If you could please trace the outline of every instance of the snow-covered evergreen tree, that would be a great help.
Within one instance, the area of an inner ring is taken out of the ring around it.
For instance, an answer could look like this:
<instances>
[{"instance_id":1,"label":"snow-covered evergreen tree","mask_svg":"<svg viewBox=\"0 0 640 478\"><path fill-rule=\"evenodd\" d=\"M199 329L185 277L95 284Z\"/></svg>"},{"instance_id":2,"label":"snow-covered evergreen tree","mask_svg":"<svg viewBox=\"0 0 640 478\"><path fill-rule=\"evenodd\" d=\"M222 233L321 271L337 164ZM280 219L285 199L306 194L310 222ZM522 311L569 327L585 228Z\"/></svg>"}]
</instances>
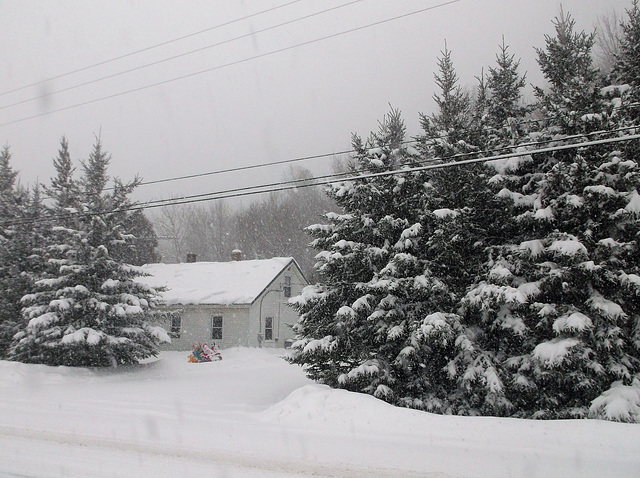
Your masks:
<instances>
[{"instance_id":1,"label":"snow-covered evergreen tree","mask_svg":"<svg viewBox=\"0 0 640 478\"><path fill-rule=\"evenodd\" d=\"M11 300L12 307L11 309L15 324L12 334L7 337L6 352L15 334L24 329L24 323L21 319L21 311L22 307L21 300L23 296L33 291L35 281L39 279L46 267L44 261L46 246L49 236L49 230L50 222L46 216L44 207L41 200L39 187L35 187L28 196L20 209L20 216L16 219L11 240L11 255L4 264L11 264L11 269L9 294L4 297Z\"/></svg>"},{"instance_id":2,"label":"snow-covered evergreen tree","mask_svg":"<svg viewBox=\"0 0 640 478\"><path fill-rule=\"evenodd\" d=\"M429 141L429 145L434 151L427 153L427 157L432 156L439 158L449 157L453 155L466 152L465 148L469 148L469 133L472 128L472 102L468 94L462 90L452 59L451 52L444 44L445 48L438 59L438 72L434 74L434 80L440 92L432 95L437 107L437 112L431 115L419 114L422 127L425 132L423 143Z\"/></svg>"},{"instance_id":3,"label":"snow-covered evergreen tree","mask_svg":"<svg viewBox=\"0 0 640 478\"><path fill-rule=\"evenodd\" d=\"M545 35L546 48L536 48L538 56L538 63L549 85L547 90L537 87L535 89L543 114L561 128L564 133L569 134L582 133L591 124L580 121L584 115L600 112L603 105L599 102L597 84L599 73L594 66L591 52L596 38L595 32L589 34L583 31L575 32L575 22L570 15L563 12L554 21L556 36Z\"/></svg>"},{"instance_id":4,"label":"snow-covered evergreen tree","mask_svg":"<svg viewBox=\"0 0 640 478\"><path fill-rule=\"evenodd\" d=\"M640 38L640 8L637 0L633 0L631 8L626 11L627 15L626 21L620 24L621 34L618 39L619 45L614 71L614 76L618 85L608 87L609 91L616 89L622 93L615 108L619 108L619 114L624 115L633 124L637 124L640 119ZM630 145L624 150L629 154L637 157L640 152L640 147L636 145Z\"/></svg>"},{"instance_id":5,"label":"snow-covered evergreen tree","mask_svg":"<svg viewBox=\"0 0 640 478\"><path fill-rule=\"evenodd\" d=\"M485 167L474 168L446 168L433 172L415 172L389 177L380 177L343 183L329 192L345 213L329 216L332 223L309 228L315 237L314 246L320 250L318 268L325 282L308 288L293 303L303 315L296 329L301 339L295 343L290 360L303 365L311 377L329 384L375 395L391 402L411 407L442 412L468 413L471 394L460 393L460 371L468 367L474 351L456 308L483 261L487 227L492 218L481 209L493 200L486 187ZM387 171L425 163L451 162L453 154L478 151L471 142L477 133L472 124L470 99L459 88L449 51L444 50L436 80L443 91L435 97L440 109L437 114L422 117L425 133L419 141L423 153L402 146L404 127L397 114L390 114L382 124L380 132L365 143L354 137L354 173Z\"/></svg>"},{"instance_id":6,"label":"snow-covered evergreen tree","mask_svg":"<svg viewBox=\"0 0 640 478\"><path fill-rule=\"evenodd\" d=\"M519 75L519 60L515 60L515 55L509 55L508 47L503 40L499 51L496 55L496 67L490 67L487 82L489 93L487 103L487 124L492 130L490 135L493 140L489 142L492 147L497 147L516 142L523 131L522 122L526 111L521 102L526 75Z\"/></svg>"},{"instance_id":7,"label":"snow-covered evergreen tree","mask_svg":"<svg viewBox=\"0 0 640 478\"><path fill-rule=\"evenodd\" d=\"M485 73L483 67L480 76L476 76L477 84L472 104L472 123L479 132L490 128L489 123L490 92ZM487 138L480 134L477 141L477 145L482 151L487 149L488 138Z\"/></svg>"},{"instance_id":8,"label":"snow-covered evergreen tree","mask_svg":"<svg viewBox=\"0 0 640 478\"><path fill-rule=\"evenodd\" d=\"M77 212L78 201L80 193L79 186L73 177L75 170L69 151L69 147L67 139L63 136L60 143L60 148L58 151L58 156L53 159L54 168L57 173L55 177L51 178L51 185L44 187L45 194L52 200L59 213L72 213Z\"/></svg>"},{"instance_id":9,"label":"snow-covered evergreen tree","mask_svg":"<svg viewBox=\"0 0 640 478\"><path fill-rule=\"evenodd\" d=\"M620 82L632 86L637 94L640 87L640 52L638 48L640 44L640 8L638 4L638 0L633 0L631 8L626 11L628 19L621 24L622 34L619 39L619 52L617 56L614 71Z\"/></svg>"},{"instance_id":10,"label":"snow-covered evergreen tree","mask_svg":"<svg viewBox=\"0 0 640 478\"><path fill-rule=\"evenodd\" d=\"M472 339L477 332L465 323L459 313L460 302L470 286L474 284L486 259L486 248L501 242L503 231L494 226L504 222L504 209L497 206L497 199L492 195L488 186L491 170L485 164L455 165L456 161L476 158L492 142L486 131L495 129L489 119L496 100L488 82L486 89L488 94L484 101L474 106L486 109L486 114L471 114L470 103L459 89L449 54L445 51L439 63L438 84L442 90L436 113L427 118L422 115L424 135L419 139L424 155L445 166L430 173L430 190L425 198L425 230L429 231L424 240L424 247L419 255L428 266L428 270L442 283L450 300L436 303L423 320L420 333L423 350L431 352L421 358L430 370L429 375L437 378L430 386L439 393L426 408L435 411L464 414L483 412L485 397L494 395L496 373L483 351L475 346ZM495 404L503 403L499 398L494 399ZM446 91L458 91L453 96ZM453 122L446 118L461 118ZM490 84L495 90L496 81ZM453 100L449 104L445 98Z\"/></svg>"},{"instance_id":11,"label":"snow-covered evergreen tree","mask_svg":"<svg viewBox=\"0 0 640 478\"><path fill-rule=\"evenodd\" d=\"M12 200L11 196L14 191L16 179L18 172L14 171L10 163L11 161L11 155L9 146L5 145L0 152L0 192L3 193L0 213L2 213L3 219L9 217L12 208L11 204Z\"/></svg>"},{"instance_id":12,"label":"snow-covered evergreen tree","mask_svg":"<svg viewBox=\"0 0 640 478\"><path fill-rule=\"evenodd\" d=\"M8 146L4 146L0 152L0 358L5 358L11 338L18 330L20 311L20 297L26 293L21 275L24 269L24 261L26 257L23 253L23 246L19 232L23 229L22 222L27 200L27 193L16 185L17 171L12 170L11 161L11 154Z\"/></svg>"},{"instance_id":13,"label":"snow-covered evergreen tree","mask_svg":"<svg viewBox=\"0 0 640 478\"><path fill-rule=\"evenodd\" d=\"M124 184L115 179L113 189L105 190L108 182L107 169L111 157L103 151L101 143L97 141L89 158L83 165L83 176L79 182L75 181L66 143L63 139L59 155L54 162L57 174L47 192L53 202L51 216L56 222L45 255L47 269L35 284L35 290L22 298L25 330L17 335L11 348L11 358L23 362L75 366L108 366L132 363L156 354L158 342L169 340L163 329L149 325L150 311L158 300L156 292L134 280L140 274L136 268L113 258L110 249L127 243L132 237L124 227L131 203L129 196L139 181Z\"/></svg>"},{"instance_id":14,"label":"snow-covered evergreen tree","mask_svg":"<svg viewBox=\"0 0 640 478\"><path fill-rule=\"evenodd\" d=\"M290 361L304 365L309 376L330 385L372 394L395 404L446 413L508 415L544 418L598 416L625 421L634 415L622 406L616 416L616 403L640 384L640 243L640 171L633 146L585 143L591 140L625 135L635 118L620 106L634 94L634 86L603 86L590 59L593 35L577 32L569 14L555 20L556 37L548 36L538 59L549 87L536 89L538 122L522 128L525 110L520 103L524 79L504 43L486 80L482 75L475 104L461 89L447 47L438 62L436 114L420 116L424 134L418 138L419 155L402 145L404 126L392 113L366 143L354 136L353 175L390 171L414 164L434 164L438 169L346 181L328 191L345 212L327 215L328 223L311 227L322 280L291 302L302 313ZM513 158L474 166L454 163L486 153L485 148L514 151ZM571 143L585 144L579 148L537 153L538 148Z\"/></svg>"},{"instance_id":15,"label":"snow-covered evergreen tree","mask_svg":"<svg viewBox=\"0 0 640 478\"><path fill-rule=\"evenodd\" d=\"M425 276L421 264L413 254L422 233L420 221L422 198L428 185L422 173L409 173L349 180L331 187L328 192L344 212L326 214L328 222L307 228L314 237L313 246L320 251L316 267L322 282L306 288L292 303L302 314L296 329L299 339L293 346L289 361L303 365L310 377L330 385L372 394L395 403L405 396L408 381L406 375L422 371L413 371L410 356L412 337L425 314L417 313L425 294L435 294L432 279ZM352 161L353 176L399 170L416 163L419 158L417 151L404 144L404 125L397 111L392 111L381 124L379 134L374 134L365 142L355 135L352 142L356 153Z\"/></svg>"},{"instance_id":16,"label":"snow-covered evergreen tree","mask_svg":"<svg viewBox=\"0 0 640 478\"><path fill-rule=\"evenodd\" d=\"M465 323L478 331L472 342L490 361L481 370L490 365L496 373L496 397L515 415L545 418L586 416L592 401L618 380L630 384L638 370L638 309L636 281L639 264L638 237L640 226L637 210L640 173L637 162L625 157L618 147L602 145L513 158L496 166L496 174L490 181L512 216L510 240L492 249L483 280L467 294ZM564 136L596 128L615 129L618 119L613 106L616 102L601 95L595 84L595 74L590 63L592 36L573 32L573 21L567 16L556 20L557 38L547 37L547 49L539 52L539 62L551 88L540 95L549 127L531 138L554 138L560 145ZM486 413L500 413L489 404Z\"/></svg>"}]
</instances>

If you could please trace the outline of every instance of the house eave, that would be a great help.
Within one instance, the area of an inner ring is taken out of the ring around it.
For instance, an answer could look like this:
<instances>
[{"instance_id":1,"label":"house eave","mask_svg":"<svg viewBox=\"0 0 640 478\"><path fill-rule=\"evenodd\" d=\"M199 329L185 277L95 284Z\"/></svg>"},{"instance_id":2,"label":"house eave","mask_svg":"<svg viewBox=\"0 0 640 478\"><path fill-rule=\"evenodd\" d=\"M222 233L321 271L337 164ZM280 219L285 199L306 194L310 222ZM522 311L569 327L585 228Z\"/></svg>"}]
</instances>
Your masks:
<instances>
[{"instance_id":1,"label":"house eave","mask_svg":"<svg viewBox=\"0 0 640 478\"><path fill-rule=\"evenodd\" d=\"M201 307L206 307L225 308L236 307L240 308L245 307L249 307L254 303L233 303L229 304L215 303L182 303L174 302L170 304L164 304L160 307L171 307L175 306L180 307L194 307L192 308Z\"/></svg>"},{"instance_id":2,"label":"house eave","mask_svg":"<svg viewBox=\"0 0 640 478\"><path fill-rule=\"evenodd\" d=\"M291 258L279 271L274 277L253 300L250 305L255 304L257 300L261 298L271 287L272 285L284 271L288 268L293 264L297 270L300 275L306 280L302 271L295 258Z\"/></svg>"}]
</instances>

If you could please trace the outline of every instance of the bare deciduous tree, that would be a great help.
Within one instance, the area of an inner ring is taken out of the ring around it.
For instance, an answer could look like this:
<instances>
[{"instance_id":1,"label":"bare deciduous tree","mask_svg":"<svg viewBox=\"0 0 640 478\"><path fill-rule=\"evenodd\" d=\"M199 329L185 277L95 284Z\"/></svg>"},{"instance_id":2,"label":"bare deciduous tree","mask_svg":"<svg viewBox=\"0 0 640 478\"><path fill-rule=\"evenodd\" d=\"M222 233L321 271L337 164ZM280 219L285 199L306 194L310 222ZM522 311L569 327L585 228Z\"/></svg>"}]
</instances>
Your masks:
<instances>
[{"instance_id":1,"label":"bare deciduous tree","mask_svg":"<svg viewBox=\"0 0 640 478\"><path fill-rule=\"evenodd\" d=\"M308 186L314 183L313 174L305 168L291 167L283 176L283 182L296 181L301 186L288 191L273 192L240 211L233 211L224 201L214 201L206 205L189 205L166 207L152 218L158 237L162 261L167 263L184 262L188 253L196 254L198 261L228 261L233 249L240 248L247 259L259 259L280 256L295 257L308 278L312 279L315 252L308 246L311 238L304 232L304 228L322 220L321 215L337 208L320 186ZM334 168L345 170L345 163L334 158Z\"/></svg>"},{"instance_id":2,"label":"bare deciduous tree","mask_svg":"<svg viewBox=\"0 0 640 478\"><path fill-rule=\"evenodd\" d=\"M603 73L607 74L612 72L620 51L619 39L621 34L621 26L622 20L619 14L615 11L611 11L610 13L600 16L596 23L596 42L594 51L596 63L599 68Z\"/></svg>"},{"instance_id":3,"label":"bare deciduous tree","mask_svg":"<svg viewBox=\"0 0 640 478\"><path fill-rule=\"evenodd\" d=\"M158 237L158 246L160 255L163 262L168 263L177 263L185 260L187 251L186 238L187 224L184 206L169 206L160 209L160 212L151 217L155 229Z\"/></svg>"},{"instance_id":4,"label":"bare deciduous tree","mask_svg":"<svg viewBox=\"0 0 640 478\"><path fill-rule=\"evenodd\" d=\"M235 247L233 235L233 214L226 202L219 200L200 206L190 206L185 209L186 223L186 245L189 253L197 254L198 260L213 261L224 261L229 259L231 252Z\"/></svg>"},{"instance_id":5,"label":"bare deciduous tree","mask_svg":"<svg viewBox=\"0 0 640 478\"><path fill-rule=\"evenodd\" d=\"M239 247L244 251L247 258L264 258L276 256L292 256L297 260L308 279L313 279L315 258L315 251L309 247L311 239L303 229L322 220L321 215L337 208L319 186L310 187L302 186L313 182L313 176L309 170L299 167L289 169L283 177L283 181L300 180L301 187L285 192L272 193L261 201L254 203L245 210L238 213L236 217L236 237Z\"/></svg>"}]
</instances>

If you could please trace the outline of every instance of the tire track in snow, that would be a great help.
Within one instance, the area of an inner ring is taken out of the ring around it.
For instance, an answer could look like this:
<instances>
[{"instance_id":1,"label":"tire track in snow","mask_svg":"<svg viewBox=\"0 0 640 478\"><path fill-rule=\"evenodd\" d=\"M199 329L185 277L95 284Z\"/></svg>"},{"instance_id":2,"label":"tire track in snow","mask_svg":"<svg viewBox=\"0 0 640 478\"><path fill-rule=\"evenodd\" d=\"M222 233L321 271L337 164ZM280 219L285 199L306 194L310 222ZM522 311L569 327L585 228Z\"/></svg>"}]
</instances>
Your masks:
<instances>
[{"instance_id":1,"label":"tire track in snow","mask_svg":"<svg viewBox=\"0 0 640 478\"><path fill-rule=\"evenodd\" d=\"M398 477L409 478L456 478L442 473L429 473L398 469L364 468L342 463L327 463L309 462L264 456L232 454L212 450L198 449L187 449L136 442L116 440L92 436L26 429L0 426L0 436L48 443L54 445L80 447L88 452L87 448L92 448L131 455L171 459L187 464L196 461L203 465L219 466L231 469L252 471L256 473L266 471L285 475L340 478L386 478ZM27 476L27 475L11 475L7 476ZM0 468L0 475L4 472Z\"/></svg>"}]
</instances>

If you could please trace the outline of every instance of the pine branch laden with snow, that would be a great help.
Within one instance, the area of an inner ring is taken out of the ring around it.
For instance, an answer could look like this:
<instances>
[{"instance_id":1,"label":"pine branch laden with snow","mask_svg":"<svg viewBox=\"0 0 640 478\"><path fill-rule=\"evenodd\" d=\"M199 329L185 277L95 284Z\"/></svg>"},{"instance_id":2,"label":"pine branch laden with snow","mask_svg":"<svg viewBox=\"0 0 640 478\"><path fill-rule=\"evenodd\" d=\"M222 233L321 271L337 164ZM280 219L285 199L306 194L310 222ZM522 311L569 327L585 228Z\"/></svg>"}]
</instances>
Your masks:
<instances>
[{"instance_id":1,"label":"pine branch laden with snow","mask_svg":"<svg viewBox=\"0 0 640 478\"><path fill-rule=\"evenodd\" d=\"M609 389L593 400L589 409L589 418L600 418L613 421L632 423L640 423L640 378L636 376L633 380L630 385L626 385L621 381L614 382Z\"/></svg>"},{"instance_id":2,"label":"pine branch laden with snow","mask_svg":"<svg viewBox=\"0 0 640 478\"><path fill-rule=\"evenodd\" d=\"M621 280L638 267L637 244L632 238L640 231L640 225L625 206L633 201L638 179L637 166L622 160L618 151L582 159L582 168L550 168L546 180L539 183L545 189L542 195L554 211L553 229L545 233L534 213L525 219L519 214L520 244L501 247L498 259L492 261L485 280L469 292L465 300L468 313L479 317L486 326L479 347L486 350L489 344L503 361L497 372L507 386L504 394L519 410L520 415L542 418L586 416L592 400L615 380L629 380L638 367L637 348L633 348L634 327L629 314L637 311L635 303L628 300L628 284ZM522 207L517 195L510 193L509 200L515 198L514 207ZM585 187L581 185L603 181L607 183ZM580 198L561 201L552 198ZM509 356L522 358L513 362ZM574 189L566 190L567 185L573 185Z\"/></svg>"}]
</instances>

